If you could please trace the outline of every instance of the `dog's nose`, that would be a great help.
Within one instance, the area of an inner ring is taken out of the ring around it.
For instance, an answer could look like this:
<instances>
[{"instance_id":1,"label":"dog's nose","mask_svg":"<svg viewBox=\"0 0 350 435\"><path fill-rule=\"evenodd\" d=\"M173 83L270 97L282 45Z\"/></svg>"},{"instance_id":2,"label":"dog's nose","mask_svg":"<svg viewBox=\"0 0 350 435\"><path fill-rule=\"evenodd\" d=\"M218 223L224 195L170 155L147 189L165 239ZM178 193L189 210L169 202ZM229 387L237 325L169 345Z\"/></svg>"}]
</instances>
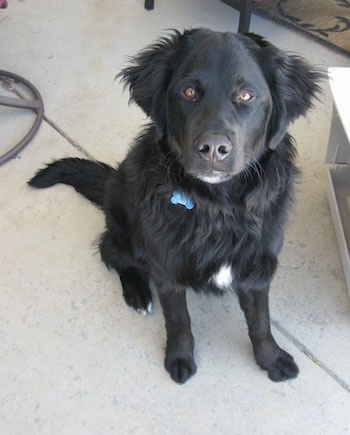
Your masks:
<instances>
[{"instance_id":1,"label":"dog's nose","mask_svg":"<svg viewBox=\"0 0 350 435\"><path fill-rule=\"evenodd\" d=\"M222 135L214 134L207 134L198 138L196 144L196 148L198 153L203 159L214 162L223 160L228 157L229 157L232 151L232 144L230 140L226 136Z\"/></svg>"}]
</instances>

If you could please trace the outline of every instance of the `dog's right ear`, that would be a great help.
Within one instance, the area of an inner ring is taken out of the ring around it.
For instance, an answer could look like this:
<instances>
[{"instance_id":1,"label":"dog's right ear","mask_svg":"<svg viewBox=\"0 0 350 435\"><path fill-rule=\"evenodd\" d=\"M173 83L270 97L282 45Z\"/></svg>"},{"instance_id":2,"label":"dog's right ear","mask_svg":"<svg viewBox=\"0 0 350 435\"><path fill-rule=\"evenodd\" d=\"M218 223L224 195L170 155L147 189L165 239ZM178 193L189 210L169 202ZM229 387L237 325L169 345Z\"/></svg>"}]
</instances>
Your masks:
<instances>
[{"instance_id":1,"label":"dog's right ear","mask_svg":"<svg viewBox=\"0 0 350 435\"><path fill-rule=\"evenodd\" d=\"M176 30L170 35L160 39L150 46L139 52L136 56L131 58L131 64L120 72L117 76L124 84L125 88L129 87L130 95L130 101L136 103L154 122L159 136L162 136L165 128L165 103L167 87L174 67L174 62L172 61L182 44L181 42L184 35Z\"/></svg>"}]
</instances>

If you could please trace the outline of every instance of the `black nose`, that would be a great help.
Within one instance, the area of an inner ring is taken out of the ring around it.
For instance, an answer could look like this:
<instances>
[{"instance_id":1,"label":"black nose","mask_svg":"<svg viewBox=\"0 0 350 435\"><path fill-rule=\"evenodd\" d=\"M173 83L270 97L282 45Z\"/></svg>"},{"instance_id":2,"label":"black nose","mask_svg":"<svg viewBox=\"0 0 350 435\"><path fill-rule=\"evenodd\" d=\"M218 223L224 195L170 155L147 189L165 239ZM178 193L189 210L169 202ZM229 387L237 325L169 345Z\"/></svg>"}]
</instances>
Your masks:
<instances>
[{"instance_id":1,"label":"black nose","mask_svg":"<svg viewBox=\"0 0 350 435\"><path fill-rule=\"evenodd\" d=\"M228 157L229 157L232 151L232 144L230 140L226 136L217 134L207 134L199 137L196 143L196 149L201 157L206 160L214 162L223 160Z\"/></svg>"}]
</instances>

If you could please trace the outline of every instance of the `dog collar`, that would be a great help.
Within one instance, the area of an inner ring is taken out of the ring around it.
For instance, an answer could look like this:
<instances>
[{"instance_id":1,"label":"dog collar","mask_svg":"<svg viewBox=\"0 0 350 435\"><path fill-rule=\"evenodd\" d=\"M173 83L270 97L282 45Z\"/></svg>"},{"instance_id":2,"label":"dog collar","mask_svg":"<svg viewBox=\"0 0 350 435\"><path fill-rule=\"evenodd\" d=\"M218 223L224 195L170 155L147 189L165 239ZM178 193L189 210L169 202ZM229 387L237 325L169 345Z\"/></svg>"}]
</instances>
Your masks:
<instances>
[{"instance_id":1,"label":"dog collar","mask_svg":"<svg viewBox=\"0 0 350 435\"><path fill-rule=\"evenodd\" d=\"M186 209L191 210L192 210L194 206L192 201L182 193L178 191L174 191L171 198L171 203L175 205L178 204L185 206Z\"/></svg>"}]
</instances>

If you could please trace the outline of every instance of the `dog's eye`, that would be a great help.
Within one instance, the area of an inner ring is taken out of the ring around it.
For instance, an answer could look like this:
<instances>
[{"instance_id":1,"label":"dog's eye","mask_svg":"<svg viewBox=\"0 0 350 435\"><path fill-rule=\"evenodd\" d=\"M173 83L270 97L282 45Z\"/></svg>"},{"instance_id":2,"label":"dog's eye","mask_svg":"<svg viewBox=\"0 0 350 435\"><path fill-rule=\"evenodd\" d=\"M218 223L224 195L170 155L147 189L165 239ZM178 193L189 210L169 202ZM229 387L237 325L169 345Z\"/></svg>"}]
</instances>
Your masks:
<instances>
[{"instance_id":1,"label":"dog's eye","mask_svg":"<svg viewBox=\"0 0 350 435\"><path fill-rule=\"evenodd\" d=\"M255 96L252 92L247 90L242 90L238 98L240 102L248 102L252 101L255 97Z\"/></svg>"},{"instance_id":2,"label":"dog's eye","mask_svg":"<svg viewBox=\"0 0 350 435\"><path fill-rule=\"evenodd\" d=\"M183 91L184 96L188 99L192 101L195 101L197 97L197 95L196 90L192 87L188 86L190 87L186 87Z\"/></svg>"}]
</instances>

